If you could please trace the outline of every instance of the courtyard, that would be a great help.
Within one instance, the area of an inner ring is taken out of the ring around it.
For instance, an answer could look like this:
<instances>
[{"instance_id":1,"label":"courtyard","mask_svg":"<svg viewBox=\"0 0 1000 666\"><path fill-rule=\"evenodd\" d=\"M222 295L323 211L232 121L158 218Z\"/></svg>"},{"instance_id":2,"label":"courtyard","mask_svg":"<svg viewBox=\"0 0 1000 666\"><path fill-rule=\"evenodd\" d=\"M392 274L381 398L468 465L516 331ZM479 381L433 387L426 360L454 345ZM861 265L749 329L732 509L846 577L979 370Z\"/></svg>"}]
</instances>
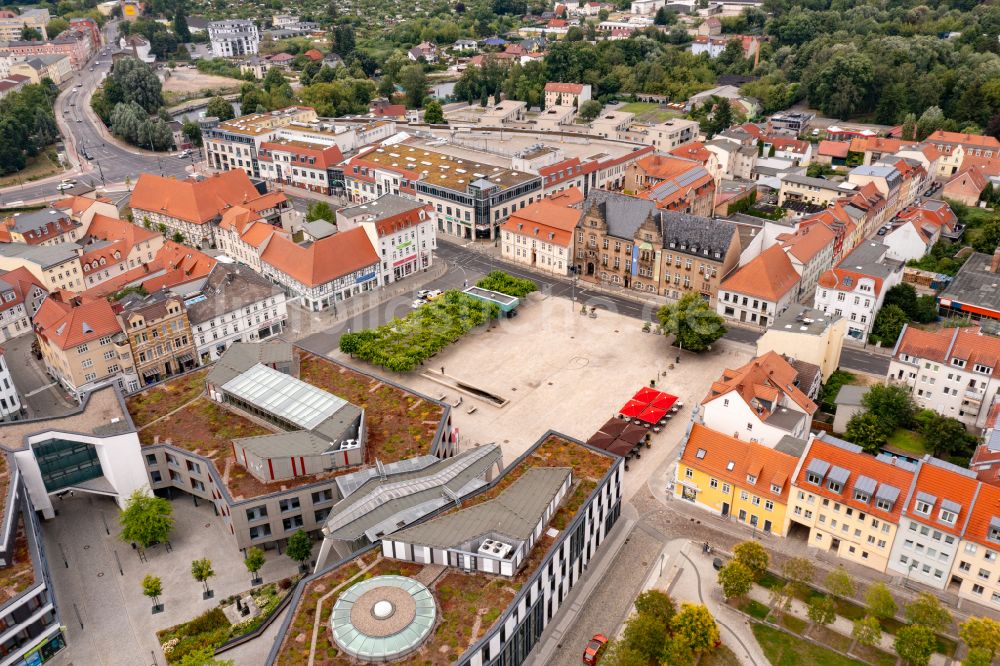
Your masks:
<instances>
[{"instance_id":1,"label":"courtyard","mask_svg":"<svg viewBox=\"0 0 1000 666\"><path fill-rule=\"evenodd\" d=\"M510 463L548 430L555 430L585 441L629 400L637 389L655 379L657 387L678 396L685 406L652 440L652 447L630 463L622 496L628 500L661 465L674 457L694 408L725 367L739 367L753 356L748 346L722 340L712 351L697 355L672 348L665 336L643 332L640 320L599 309L596 318L581 315L578 306L568 299L533 293L514 319L503 319L490 330L476 329L413 372L392 374L381 368L370 367L335 350L330 357L390 378L423 394L452 404L452 422L459 429L461 449L495 441L503 447L505 465ZM496 397L502 403L456 387L460 383Z\"/></svg>"},{"instance_id":2,"label":"courtyard","mask_svg":"<svg viewBox=\"0 0 1000 666\"><path fill-rule=\"evenodd\" d=\"M218 601L250 589L250 578L232 536L224 533L222 524L207 502L195 507L191 496L178 492L172 501L175 523L168 553L164 545L145 550L146 561L141 561L136 551L119 539L118 506L110 499L78 493L57 502L58 516L43 526L45 547L68 647L50 662L58 666L77 664L136 666L165 663L155 632L188 620L218 605ZM297 574L297 565L287 557L270 550L260 574L267 584ZM210 558L216 575L208 581L215 597L202 600L202 585L192 578L190 570L193 559ZM150 599L142 595L141 582L147 573L162 578L163 593L159 601L166 606L162 613L152 615Z\"/></svg>"}]
</instances>

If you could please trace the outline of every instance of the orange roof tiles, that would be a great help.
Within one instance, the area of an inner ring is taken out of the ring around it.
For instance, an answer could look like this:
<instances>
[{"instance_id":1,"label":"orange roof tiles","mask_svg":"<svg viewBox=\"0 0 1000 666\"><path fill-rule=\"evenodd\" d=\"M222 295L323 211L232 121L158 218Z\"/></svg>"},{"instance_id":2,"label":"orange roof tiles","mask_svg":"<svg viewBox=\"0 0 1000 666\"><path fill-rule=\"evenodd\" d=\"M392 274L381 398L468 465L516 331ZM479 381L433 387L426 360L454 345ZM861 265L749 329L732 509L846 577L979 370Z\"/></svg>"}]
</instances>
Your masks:
<instances>
[{"instance_id":1,"label":"orange roof tiles","mask_svg":"<svg viewBox=\"0 0 1000 666\"><path fill-rule=\"evenodd\" d=\"M799 473L794 485L820 496L834 500L892 523L897 523L905 502L915 473L908 464L897 465L860 451L856 452L819 438L812 440L803 458ZM899 490L899 494L890 511L885 511L877 507L873 495L868 503L855 499L853 490L859 476L865 476L876 481L880 484L887 484ZM830 490L826 484L818 486L806 481L809 465L815 459L849 470L851 474L841 493Z\"/></svg>"},{"instance_id":2,"label":"orange roof tiles","mask_svg":"<svg viewBox=\"0 0 1000 666\"><path fill-rule=\"evenodd\" d=\"M870 276L860 272L838 267L825 271L818 280L818 284L822 287L828 289L835 289L839 291L853 292L857 287L858 281L862 279L870 279L874 281L874 294L877 296L881 291L883 282L881 278L874 276Z\"/></svg>"},{"instance_id":3,"label":"orange roof tiles","mask_svg":"<svg viewBox=\"0 0 1000 666\"><path fill-rule=\"evenodd\" d=\"M655 154L640 159L635 162L636 167L642 170L646 177L662 180L672 179L694 168L701 166L698 162L680 158Z\"/></svg>"},{"instance_id":4,"label":"orange roof tiles","mask_svg":"<svg viewBox=\"0 0 1000 666\"><path fill-rule=\"evenodd\" d=\"M926 141L931 142L949 143L976 146L985 148L1000 149L1000 142L995 137L975 134L967 134L956 132L950 132L942 130L937 130L927 137Z\"/></svg>"},{"instance_id":5,"label":"orange roof tiles","mask_svg":"<svg viewBox=\"0 0 1000 666\"><path fill-rule=\"evenodd\" d=\"M266 142L262 143L258 157L265 161L272 161L271 154L275 152L289 153L294 157L288 165L321 170L329 169L342 162L344 158L339 147L335 145L328 146L318 143L300 140L278 140L280 141Z\"/></svg>"},{"instance_id":6,"label":"orange roof tiles","mask_svg":"<svg viewBox=\"0 0 1000 666\"><path fill-rule=\"evenodd\" d=\"M799 277L786 253L779 245L773 245L723 281L718 289L757 297L776 303L798 284Z\"/></svg>"},{"instance_id":7,"label":"orange roof tiles","mask_svg":"<svg viewBox=\"0 0 1000 666\"><path fill-rule=\"evenodd\" d=\"M696 141L692 141L678 146L668 152L669 154L678 157L696 161L702 163L703 165L709 161L714 154L706 148L704 143Z\"/></svg>"},{"instance_id":8,"label":"orange roof tiles","mask_svg":"<svg viewBox=\"0 0 1000 666\"><path fill-rule=\"evenodd\" d=\"M930 360L945 364L951 364L953 358L964 361L966 369L978 364L992 369L991 376L1000 377L1000 338L990 335L982 335L980 327L951 328L934 331L925 331L907 326L903 329L894 357L905 354L911 357Z\"/></svg>"},{"instance_id":9,"label":"orange roof tiles","mask_svg":"<svg viewBox=\"0 0 1000 666\"><path fill-rule=\"evenodd\" d=\"M218 217L228 208L234 205L247 203L261 196L245 172L238 168L206 178L202 181L180 180L145 173L141 174L132 193L130 204L132 208L161 214L196 224L205 224Z\"/></svg>"},{"instance_id":10,"label":"orange roof tiles","mask_svg":"<svg viewBox=\"0 0 1000 666\"><path fill-rule=\"evenodd\" d=\"M770 351L754 359L738 369L725 369L721 378L713 383L707 396L703 399L702 405L735 390L747 405L754 409L760 418L765 419L778 405L779 395L785 395L809 415L813 414L817 409L817 405L794 384L799 372L777 352ZM760 399L771 403L771 410L759 403Z\"/></svg>"},{"instance_id":11,"label":"orange roof tiles","mask_svg":"<svg viewBox=\"0 0 1000 666\"><path fill-rule=\"evenodd\" d=\"M854 136L849 143L849 148L850 152L862 153L870 151L882 153L894 153L898 151L904 142L898 139L880 137Z\"/></svg>"},{"instance_id":12,"label":"orange roof tiles","mask_svg":"<svg viewBox=\"0 0 1000 666\"><path fill-rule=\"evenodd\" d=\"M793 233L785 233L778 236L777 241L793 256L805 265L825 249L832 246L836 235L824 225L812 225L800 229Z\"/></svg>"},{"instance_id":13,"label":"orange roof tiles","mask_svg":"<svg viewBox=\"0 0 1000 666\"><path fill-rule=\"evenodd\" d=\"M261 260L309 287L321 285L379 262L379 258L363 228L359 227L316 241L307 247L298 245L283 236L274 236L261 256Z\"/></svg>"},{"instance_id":14,"label":"orange roof tiles","mask_svg":"<svg viewBox=\"0 0 1000 666\"><path fill-rule=\"evenodd\" d=\"M1000 541L990 539L991 527L994 518L1000 518L1000 487L984 482L980 487L975 503L963 535L965 539L996 549L1000 548Z\"/></svg>"},{"instance_id":15,"label":"orange roof tiles","mask_svg":"<svg viewBox=\"0 0 1000 666\"><path fill-rule=\"evenodd\" d=\"M544 92L550 92L574 94L579 95L583 90L583 84L573 83L547 82L544 88Z\"/></svg>"},{"instance_id":16,"label":"orange roof tiles","mask_svg":"<svg viewBox=\"0 0 1000 666\"><path fill-rule=\"evenodd\" d=\"M572 244L574 230L582 215L581 211L548 199L543 199L512 214L502 226L503 230L521 236L527 236L549 243L561 246L568 246Z\"/></svg>"},{"instance_id":17,"label":"orange roof tiles","mask_svg":"<svg viewBox=\"0 0 1000 666\"><path fill-rule=\"evenodd\" d=\"M844 142L840 142L827 140L821 140L818 146L818 155L824 156L828 156L836 158L846 158L850 150L850 146Z\"/></svg>"},{"instance_id":18,"label":"orange roof tiles","mask_svg":"<svg viewBox=\"0 0 1000 666\"><path fill-rule=\"evenodd\" d=\"M755 493L765 498L787 503L791 484L786 482L794 473L798 458L754 442L749 442L733 438L699 424L694 423L680 459L684 464L745 489L753 488ZM772 484L780 486L781 492L776 494L771 488ZM755 483L749 483L748 474L757 478ZM705 452L699 457L700 451Z\"/></svg>"},{"instance_id":19,"label":"orange roof tiles","mask_svg":"<svg viewBox=\"0 0 1000 666\"><path fill-rule=\"evenodd\" d=\"M74 348L89 341L121 332L121 328L110 303L102 299L95 300L75 306L50 297L45 299L35 317L36 332L51 344L64 350Z\"/></svg>"},{"instance_id":20,"label":"orange roof tiles","mask_svg":"<svg viewBox=\"0 0 1000 666\"><path fill-rule=\"evenodd\" d=\"M937 529L956 535L960 535L972 509L977 490L980 485L973 472L965 470L969 475L961 474L946 466L954 467L947 463L932 458L923 462L917 470L917 477L906 506L906 515L911 518L931 525ZM954 523L950 524L939 519L943 499L957 503L961 508ZM934 498L928 515L917 512L916 505L922 494Z\"/></svg>"}]
</instances>

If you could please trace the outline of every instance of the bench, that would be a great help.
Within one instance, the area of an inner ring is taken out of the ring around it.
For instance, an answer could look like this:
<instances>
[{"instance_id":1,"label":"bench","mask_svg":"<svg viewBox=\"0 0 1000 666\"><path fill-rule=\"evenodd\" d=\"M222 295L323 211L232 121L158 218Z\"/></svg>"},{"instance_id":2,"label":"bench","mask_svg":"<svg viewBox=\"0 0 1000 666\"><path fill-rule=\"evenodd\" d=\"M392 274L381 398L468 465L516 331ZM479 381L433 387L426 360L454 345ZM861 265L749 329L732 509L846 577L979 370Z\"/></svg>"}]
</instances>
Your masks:
<instances>
[{"instance_id":1,"label":"bench","mask_svg":"<svg viewBox=\"0 0 1000 666\"><path fill-rule=\"evenodd\" d=\"M475 413L476 412L478 408L474 406L467 410L467 414L471 415Z\"/></svg>"}]
</instances>

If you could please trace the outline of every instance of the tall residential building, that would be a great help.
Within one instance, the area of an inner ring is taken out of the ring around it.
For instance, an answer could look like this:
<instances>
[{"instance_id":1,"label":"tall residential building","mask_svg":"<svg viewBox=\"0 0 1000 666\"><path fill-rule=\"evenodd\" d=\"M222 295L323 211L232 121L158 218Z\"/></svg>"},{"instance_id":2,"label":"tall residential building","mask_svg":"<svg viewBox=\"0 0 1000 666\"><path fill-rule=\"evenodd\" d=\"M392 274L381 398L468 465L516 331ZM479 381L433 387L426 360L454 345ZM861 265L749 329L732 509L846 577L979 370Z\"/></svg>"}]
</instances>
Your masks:
<instances>
[{"instance_id":1,"label":"tall residential building","mask_svg":"<svg viewBox=\"0 0 1000 666\"><path fill-rule=\"evenodd\" d=\"M260 38L258 29L253 21L238 19L221 20L208 23L208 30L213 56L218 58L235 57L257 53L259 49Z\"/></svg>"},{"instance_id":2,"label":"tall residential building","mask_svg":"<svg viewBox=\"0 0 1000 666\"><path fill-rule=\"evenodd\" d=\"M0 42L20 41L22 32L25 27L38 30L44 39L48 39L46 28L51 19L48 9L39 9L26 9L18 13L12 9L6 9L0 12Z\"/></svg>"},{"instance_id":3,"label":"tall residential building","mask_svg":"<svg viewBox=\"0 0 1000 666\"><path fill-rule=\"evenodd\" d=\"M0 422L18 420L24 416L24 411L21 399L19 395L5 357L3 348L0 348Z\"/></svg>"},{"instance_id":4,"label":"tall residential building","mask_svg":"<svg viewBox=\"0 0 1000 666\"><path fill-rule=\"evenodd\" d=\"M344 231L357 227L364 230L381 261L381 284L388 284L431 267L433 260L433 252L436 248L437 215L432 206L407 197L387 194L371 202L341 209L336 214L338 231Z\"/></svg>"},{"instance_id":5,"label":"tall residential building","mask_svg":"<svg viewBox=\"0 0 1000 666\"><path fill-rule=\"evenodd\" d=\"M128 339L124 335L111 304L102 298L81 304L76 301L66 303L51 295L42 304L35 316L34 325L47 373L77 400L81 400L86 393L104 384L115 382L122 391L133 391L139 387Z\"/></svg>"},{"instance_id":6,"label":"tall residential building","mask_svg":"<svg viewBox=\"0 0 1000 666\"><path fill-rule=\"evenodd\" d=\"M194 343L184 301L166 290L162 290L149 295L129 294L115 305L121 327L128 339L135 365L135 373L139 378L141 386L156 383L173 375L182 373L198 365Z\"/></svg>"}]
</instances>

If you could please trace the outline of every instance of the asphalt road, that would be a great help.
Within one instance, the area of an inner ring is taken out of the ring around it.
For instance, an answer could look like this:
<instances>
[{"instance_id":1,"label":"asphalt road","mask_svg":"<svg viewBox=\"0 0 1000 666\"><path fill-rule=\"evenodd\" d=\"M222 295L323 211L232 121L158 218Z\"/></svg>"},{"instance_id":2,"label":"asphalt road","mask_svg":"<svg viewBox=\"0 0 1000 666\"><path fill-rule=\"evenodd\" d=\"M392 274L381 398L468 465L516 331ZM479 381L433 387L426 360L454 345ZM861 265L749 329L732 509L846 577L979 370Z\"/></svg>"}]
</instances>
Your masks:
<instances>
[{"instance_id":1,"label":"asphalt road","mask_svg":"<svg viewBox=\"0 0 1000 666\"><path fill-rule=\"evenodd\" d=\"M573 284L571 280L540 275L497 260L491 256L439 238L436 259L448 262L449 270L445 275L424 285L415 285L412 293L397 297L352 318L337 323L326 331L304 338L301 342L311 349L324 352L337 348L341 334L346 331L377 327L409 312L416 289L459 289L476 281L491 270L500 269L513 275L534 280L541 291L555 296L579 299L584 304L646 321L654 320L657 306ZM887 356L845 347L841 357L841 368L884 376L888 370L889 360ZM724 339L746 344L754 344L761 335L760 331L730 326Z\"/></svg>"},{"instance_id":2,"label":"asphalt road","mask_svg":"<svg viewBox=\"0 0 1000 666\"><path fill-rule=\"evenodd\" d=\"M56 198L59 194L56 186L61 179L68 178L94 185L123 182L128 177L134 183L140 173L147 172L184 178L187 174L186 167L191 166L191 160L178 158L166 153L154 154L133 149L126 149L107 139L98 127L99 121L89 107L91 95L111 66L111 57L103 53L111 47L105 47L65 84L54 105L54 110L66 148L66 158L77 167L71 171L32 183L0 189L0 206L18 201L34 201L45 197ZM104 31L106 41L109 45L117 37L117 24L113 22L106 25ZM89 154L93 160L86 160L84 153Z\"/></svg>"}]
</instances>

